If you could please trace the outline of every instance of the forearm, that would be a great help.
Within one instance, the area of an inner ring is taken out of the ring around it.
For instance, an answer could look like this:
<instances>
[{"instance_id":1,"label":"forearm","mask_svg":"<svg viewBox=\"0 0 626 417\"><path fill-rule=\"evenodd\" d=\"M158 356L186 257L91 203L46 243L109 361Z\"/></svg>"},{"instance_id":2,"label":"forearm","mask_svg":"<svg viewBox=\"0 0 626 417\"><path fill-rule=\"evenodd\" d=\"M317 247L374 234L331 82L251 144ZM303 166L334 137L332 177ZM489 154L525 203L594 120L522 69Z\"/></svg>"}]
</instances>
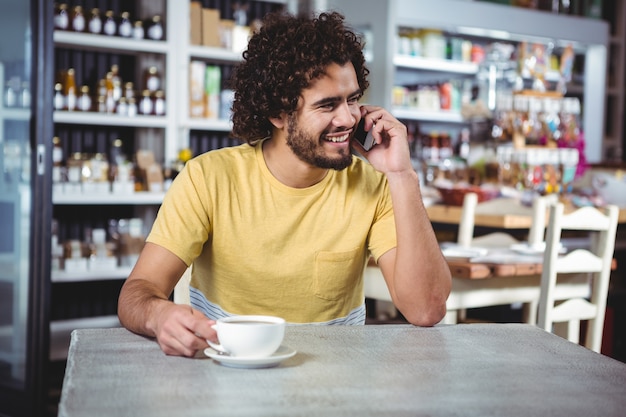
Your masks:
<instances>
[{"instance_id":1,"label":"forearm","mask_svg":"<svg viewBox=\"0 0 626 417\"><path fill-rule=\"evenodd\" d=\"M130 279L125 282L120 294L118 302L118 316L121 324L129 330L146 336L155 337L157 330L157 318L163 309L167 307L170 302L167 297L159 290L155 284L143 279Z\"/></svg>"},{"instance_id":2,"label":"forearm","mask_svg":"<svg viewBox=\"0 0 626 417\"><path fill-rule=\"evenodd\" d=\"M445 314L445 303L449 294L451 285L450 270L441 252L431 224L422 201L417 174L411 170L387 174L394 210L396 224L397 246L390 287L395 304L407 319L414 324L431 325L437 323Z\"/></svg>"}]
</instances>

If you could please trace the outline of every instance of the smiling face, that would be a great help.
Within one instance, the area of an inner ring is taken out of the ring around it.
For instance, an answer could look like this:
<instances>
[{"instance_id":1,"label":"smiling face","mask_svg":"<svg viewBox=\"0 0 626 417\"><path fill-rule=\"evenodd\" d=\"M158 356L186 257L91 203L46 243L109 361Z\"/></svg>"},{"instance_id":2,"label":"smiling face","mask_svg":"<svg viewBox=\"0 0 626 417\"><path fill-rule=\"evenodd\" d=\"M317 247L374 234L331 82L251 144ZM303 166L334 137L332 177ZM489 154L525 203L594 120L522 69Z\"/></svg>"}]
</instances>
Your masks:
<instances>
[{"instance_id":1,"label":"smiling face","mask_svg":"<svg viewBox=\"0 0 626 417\"><path fill-rule=\"evenodd\" d=\"M287 144L295 155L301 160L315 167L339 170L344 169L351 164L350 139L353 134L354 129L361 117L360 108L358 101L362 95L352 63L343 65L331 64L328 68L324 76L312 82L309 88L303 90L297 111L293 114L287 117Z\"/></svg>"}]
</instances>

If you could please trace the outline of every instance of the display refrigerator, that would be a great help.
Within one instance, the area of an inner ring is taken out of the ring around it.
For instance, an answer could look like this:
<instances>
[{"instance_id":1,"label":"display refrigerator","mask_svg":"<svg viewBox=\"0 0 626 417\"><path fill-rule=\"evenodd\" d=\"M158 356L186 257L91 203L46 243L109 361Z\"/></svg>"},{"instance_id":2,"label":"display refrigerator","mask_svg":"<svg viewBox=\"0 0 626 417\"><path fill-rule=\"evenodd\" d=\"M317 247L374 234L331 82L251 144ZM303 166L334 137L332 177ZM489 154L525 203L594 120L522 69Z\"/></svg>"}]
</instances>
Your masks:
<instances>
[{"instance_id":1,"label":"display refrigerator","mask_svg":"<svg viewBox=\"0 0 626 417\"><path fill-rule=\"evenodd\" d=\"M46 406L46 368L48 361L48 322L51 191L49 171L51 167L50 151L52 126L51 94L46 87L52 85L51 57L52 53L52 29L46 16L51 16L52 2L45 0L20 1L0 0L0 80L2 84L2 99L0 103L0 416L38 416L43 414Z\"/></svg>"}]
</instances>

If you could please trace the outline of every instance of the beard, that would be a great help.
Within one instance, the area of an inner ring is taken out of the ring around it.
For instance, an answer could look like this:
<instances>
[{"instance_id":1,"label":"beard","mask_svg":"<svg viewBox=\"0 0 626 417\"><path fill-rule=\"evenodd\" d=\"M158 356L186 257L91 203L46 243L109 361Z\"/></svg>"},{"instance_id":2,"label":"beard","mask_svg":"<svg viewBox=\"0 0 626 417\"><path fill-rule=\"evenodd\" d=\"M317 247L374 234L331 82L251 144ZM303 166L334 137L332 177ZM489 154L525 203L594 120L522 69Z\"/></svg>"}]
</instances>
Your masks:
<instances>
[{"instance_id":1,"label":"beard","mask_svg":"<svg viewBox=\"0 0 626 417\"><path fill-rule=\"evenodd\" d=\"M307 163L320 168L327 169L342 170L350 166L352 162L352 154L341 149L339 155L335 157L327 156L321 143L322 139L316 139L311 135L299 127L294 114L288 116L289 125L288 130L287 144L295 155L301 160Z\"/></svg>"}]
</instances>

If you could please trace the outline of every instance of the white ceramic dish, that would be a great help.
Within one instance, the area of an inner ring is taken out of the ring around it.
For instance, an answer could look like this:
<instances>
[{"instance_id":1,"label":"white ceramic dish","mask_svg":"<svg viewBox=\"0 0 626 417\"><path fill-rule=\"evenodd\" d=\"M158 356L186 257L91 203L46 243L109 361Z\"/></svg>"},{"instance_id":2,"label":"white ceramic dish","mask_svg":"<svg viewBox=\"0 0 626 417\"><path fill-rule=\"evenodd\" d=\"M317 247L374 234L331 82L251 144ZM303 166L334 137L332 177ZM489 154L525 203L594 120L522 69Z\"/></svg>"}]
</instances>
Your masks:
<instances>
[{"instance_id":1,"label":"white ceramic dish","mask_svg":"<svg viewBox=\"0 0 626 417\"><path fill-rule=\"evenodd\" d=\"M221 354L212 348L206 348L204 351L205 355L220 363L222 365L235 368L242 368L253 369L274 367L284 360L294 356L297 351L282 344L275 353L267 357L256 358L234 357Z\"/></svg>"},{"instance_id":2,"label":"white ceramic dish","mask_svg":"<svg viewBox=\"0 0 626 417\"><path fill-rule=\"evenodd\" d=\"M523 243L511 245L510 249L519 254L526 255L539 255L545 253L545 242L542 242L542 244L532 246L527 243Z\"/></svg>"},{"instance_id":3,"label":"white ceramic dish","mask_svg":"<svg viewBox=\"0 0 626 417\"><path fill-rule=\"evenodd\" d=\"M511 245L510 249L515 252L522 255L543 255L545 251L545 242L541 242L540 244L532 245L532 246L527 243L523 243ZM562 244L560 244L559 253L564 253L565 249Z\"/></svg>"},{"instance_id":4,"label":"white ceramic dish","mask_svg":"<svg viewBox=\"0 0 626 417\"><path fill-rule=\"evenodd\" d=\"M471 247L469 248L453 245L450 246L444 247L443 246L442 251L443 255L449 260L456 259L467 259L475 257L484 256L489 252L486 248Z\"/></svg>"}]
</instances>

